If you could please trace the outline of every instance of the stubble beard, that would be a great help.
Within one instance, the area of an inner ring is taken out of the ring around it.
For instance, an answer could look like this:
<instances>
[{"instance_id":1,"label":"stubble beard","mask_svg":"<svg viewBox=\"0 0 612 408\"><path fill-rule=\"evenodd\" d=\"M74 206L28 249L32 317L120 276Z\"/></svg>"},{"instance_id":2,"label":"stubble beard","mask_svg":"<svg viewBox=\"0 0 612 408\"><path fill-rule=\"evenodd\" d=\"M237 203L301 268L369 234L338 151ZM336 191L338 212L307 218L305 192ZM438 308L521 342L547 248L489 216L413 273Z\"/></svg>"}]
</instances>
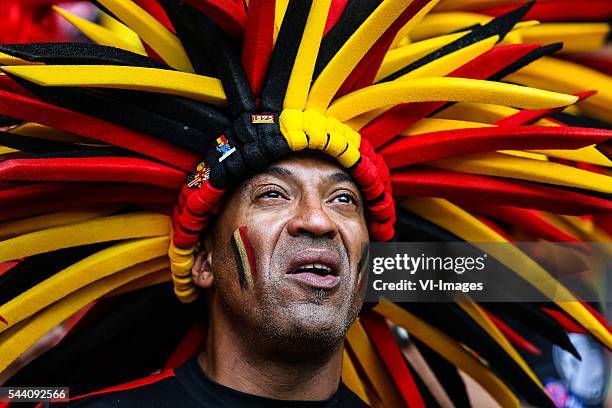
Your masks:
<instances>
[{"instance_id":1,"label":"stubble beard","mask_svg":"<svg viewBox=\"0 0 612 408\"><path fill-rule=\"evenodd\" d=\"M357 294L350 288L349 282L344 282L346 294L343 301L338 305L328 303L329 292L322 289L313 289L313 295L306 301L287 304L279 300L280 294L273 290L266 291L266 295L262 296L260 303L261 318L253 327L256 336L269 346L266 348L272 358L285 360L289 363L307 360L315 363L320 360L324 360L334 353L342 343L344 336L357 316L359 310L356 304Z\"/></svg>"}]
</instances>

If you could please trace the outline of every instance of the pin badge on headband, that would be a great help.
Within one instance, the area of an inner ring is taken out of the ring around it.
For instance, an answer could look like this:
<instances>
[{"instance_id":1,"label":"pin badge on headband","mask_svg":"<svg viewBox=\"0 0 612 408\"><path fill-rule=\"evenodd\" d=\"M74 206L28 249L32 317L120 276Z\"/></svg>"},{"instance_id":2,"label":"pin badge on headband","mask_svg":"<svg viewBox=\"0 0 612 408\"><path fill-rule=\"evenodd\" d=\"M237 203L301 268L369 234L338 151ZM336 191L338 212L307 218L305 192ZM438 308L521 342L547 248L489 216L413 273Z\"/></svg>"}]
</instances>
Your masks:
<instances>
[{"instance_id":1,"label":"pin badge on headband","mask_svg":"<svg viewBox=\"0 0 612 408\"><path fill-rule=\"evenodd\" d=\"M187 187L192 188L199 188L204 182L206 180L210 177L210 169L204 162L200 162L195 171L190 173L187 177L186 182Z\"/></svg>"},{"instance_id":2,"label":"pin badge on headband","mask_svg":"<svg viewBox=\"0 0 612 408\"><path fill-rule=\"evenodd\" d=\"M220 154L221 152L221 156L218 160L220 163L236 151L236 148L231 146L228 140L225 136L222 135L216 139L217 146L216 149Z\"/></svg>"}]
</instances>

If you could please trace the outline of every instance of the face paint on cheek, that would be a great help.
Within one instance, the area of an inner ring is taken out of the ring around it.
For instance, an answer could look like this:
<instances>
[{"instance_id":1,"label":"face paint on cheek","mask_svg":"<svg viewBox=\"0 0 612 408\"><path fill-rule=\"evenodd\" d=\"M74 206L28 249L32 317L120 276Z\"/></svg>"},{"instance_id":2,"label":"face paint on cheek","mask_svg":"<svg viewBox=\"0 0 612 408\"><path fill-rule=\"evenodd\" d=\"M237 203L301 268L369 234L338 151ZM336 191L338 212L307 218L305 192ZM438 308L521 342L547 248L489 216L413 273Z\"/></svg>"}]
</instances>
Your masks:
<instances>
[{"instance_id":1,"label":"face paint on cheek","mask_svg":"<svg viewBox=\"0 0 612 408\"><path fill-rule=\"evenodd\" d=\"M363 285L365 281L363 278L368 264L369 250L369 244L362 244L361 256L357 268L357 277L356 275L358 291L361 291Z\"/></svg>"},{"instance_id":2,"label":"face paint on cheek","mask_svg":"<svg viewBox=\"0 0 612 408\"><path fill-rule=\"evenodd\" d=\"M254 281L257 277L256 263L255 256L255 252L248 237L248 229L246 226L242 226L235 230L232 236L232 247L238 268L238 277L240 285L243 289L252 288Z\"/></svg>"}]
</instances>

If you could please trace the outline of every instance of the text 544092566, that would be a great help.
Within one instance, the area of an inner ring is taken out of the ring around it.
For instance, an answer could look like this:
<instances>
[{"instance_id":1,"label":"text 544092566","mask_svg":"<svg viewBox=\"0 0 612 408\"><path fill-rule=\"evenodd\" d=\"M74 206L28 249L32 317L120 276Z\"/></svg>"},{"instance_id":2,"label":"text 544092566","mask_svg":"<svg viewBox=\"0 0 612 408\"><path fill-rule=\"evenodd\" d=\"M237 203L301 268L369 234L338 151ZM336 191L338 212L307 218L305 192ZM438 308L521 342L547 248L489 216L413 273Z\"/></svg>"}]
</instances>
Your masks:
<instances>
[{"instance_id":1,"label":"text 544092566","mask_svg":"<svg viewBox=\"0 0 612 408\"><path fill-rule=\"evenodd\" d=\"M64 387L0 387L0 402L44 402L53 401L55 402L68 401L69 397L69 389Z\"/></svg>"}]
</instances>

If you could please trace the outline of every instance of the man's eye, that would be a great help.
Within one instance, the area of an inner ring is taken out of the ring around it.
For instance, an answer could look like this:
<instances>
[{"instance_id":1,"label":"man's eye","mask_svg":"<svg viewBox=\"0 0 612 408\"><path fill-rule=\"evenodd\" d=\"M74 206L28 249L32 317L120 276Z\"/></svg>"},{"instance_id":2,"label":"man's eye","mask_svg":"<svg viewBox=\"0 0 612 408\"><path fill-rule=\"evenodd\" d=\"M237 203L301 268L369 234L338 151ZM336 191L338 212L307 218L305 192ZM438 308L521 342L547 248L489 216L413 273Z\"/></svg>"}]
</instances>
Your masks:
<instances>
[{"instance_id":1,"label":"man's eye","mask_svg":"<svg viewBox=\"0 0 612 408\"><path fill-rule=\"evenodd\" d=\"M273 199L282 198L282 196L280 192L273 190L269 191L266 191L259 195L260 198L271 198Z\"/></svg>"},{"instance_id":2,"label":"man's eye","mask_svg":"<svg viewBox=\"0 0 612 408\"><path fill-rule=\"evenodd\" d=\"M346 204L357 204L356 200L351 194L345 193L343 194L341 194L335 197L335 201Z\"/></svg>"}]
</instances>

